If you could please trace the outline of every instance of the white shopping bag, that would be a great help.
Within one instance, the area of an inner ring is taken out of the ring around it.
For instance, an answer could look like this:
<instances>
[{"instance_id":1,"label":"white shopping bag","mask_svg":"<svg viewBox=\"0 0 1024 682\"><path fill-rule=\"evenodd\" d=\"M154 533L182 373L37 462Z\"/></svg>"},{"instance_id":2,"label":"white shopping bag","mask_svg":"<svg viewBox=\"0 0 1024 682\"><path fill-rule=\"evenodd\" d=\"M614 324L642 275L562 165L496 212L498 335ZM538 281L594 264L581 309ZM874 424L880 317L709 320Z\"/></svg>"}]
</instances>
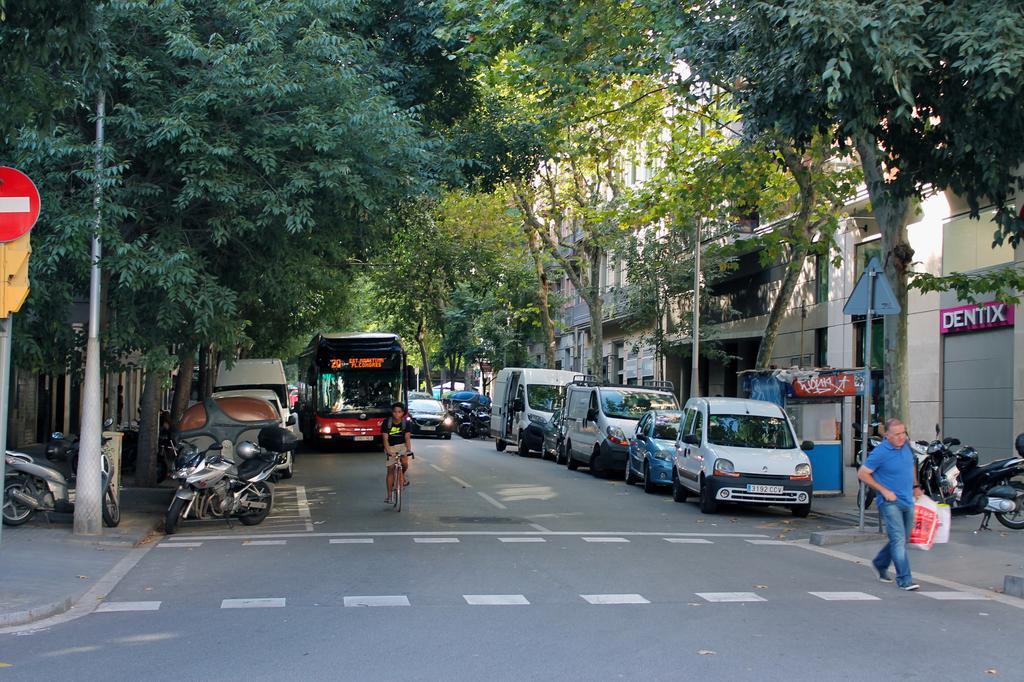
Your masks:
<instances>
[{"instance_id":1,"label":"white shopping bag","mask_svg":"<svg viewBox=\"0 0 1024 682\"><path fill-rule=\"evenodd\" d=\"M937 504L938 523L938 527L935 534L934 543L937 544L947 543L949 539L951 520L951 507L947 504Z\"/></svg>"},{"instance_id":2,"label":"white shopping bag","mask_svg":"<svg viewBox=\"0 0 1024 682\"><path fill-rule=\"evenodd\" d=\"M936 531L938 527L938 505L925 494L916 499L915 510L915 524L910 537L910 545L923 550L930 550L934 544Z\"/></svg>"}]
</instances>

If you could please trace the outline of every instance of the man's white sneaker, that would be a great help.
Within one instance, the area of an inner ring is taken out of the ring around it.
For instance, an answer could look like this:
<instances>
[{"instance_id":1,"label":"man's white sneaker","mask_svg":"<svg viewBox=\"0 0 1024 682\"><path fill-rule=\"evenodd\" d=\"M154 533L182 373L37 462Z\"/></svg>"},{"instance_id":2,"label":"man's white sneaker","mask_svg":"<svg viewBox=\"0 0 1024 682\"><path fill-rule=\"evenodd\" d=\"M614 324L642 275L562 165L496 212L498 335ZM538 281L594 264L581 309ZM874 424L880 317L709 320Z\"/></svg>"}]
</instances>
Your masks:
<instances>
[{"instance_id":1,"label":"man's white sneaker","mask_svg":"<svg viewBox=\"0 0 1024 682\"><path fill-rule=\"evenodd\" d=\"M905 591L917 591L920 587L917 583L913 583L906 585L899 588Z\"/></svg>"}]
</instances>

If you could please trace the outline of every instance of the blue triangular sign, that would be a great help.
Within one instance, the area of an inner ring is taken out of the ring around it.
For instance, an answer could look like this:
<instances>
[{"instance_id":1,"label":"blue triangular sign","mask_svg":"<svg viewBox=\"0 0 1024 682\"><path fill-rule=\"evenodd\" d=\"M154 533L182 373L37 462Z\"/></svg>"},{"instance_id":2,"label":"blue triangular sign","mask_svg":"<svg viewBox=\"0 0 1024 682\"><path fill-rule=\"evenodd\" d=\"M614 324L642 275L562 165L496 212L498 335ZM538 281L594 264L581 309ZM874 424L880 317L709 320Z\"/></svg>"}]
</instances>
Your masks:
<instances>
[{"instance_id":1,"label":"blue triangular sign","mask_svg":"<svg viewBox=\"0 0 1024 682\"><path fill-rule=\"evenodd\" d=\"M891 286L877 258L872 258L857 282L843 309L844 315L867 315L869 305L874 314L882 316L899 314L901 309ZM868 300L871 286L872 273L874 273L873 302Z\"/></svg>"}]
</instances>

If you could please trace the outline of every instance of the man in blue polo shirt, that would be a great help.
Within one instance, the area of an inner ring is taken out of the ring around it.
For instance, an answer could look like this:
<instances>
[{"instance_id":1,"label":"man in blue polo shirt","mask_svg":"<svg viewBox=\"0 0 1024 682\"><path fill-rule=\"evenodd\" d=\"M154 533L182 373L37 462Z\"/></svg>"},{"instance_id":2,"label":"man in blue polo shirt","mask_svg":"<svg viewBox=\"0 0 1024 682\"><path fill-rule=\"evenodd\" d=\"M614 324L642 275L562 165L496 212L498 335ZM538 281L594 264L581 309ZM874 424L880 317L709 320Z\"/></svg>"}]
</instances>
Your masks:
<instances>
[{"instance_id":1,"label":"man in blue polo shirt","mask_svg":"<svg viewBox=\"0 0 1024 682\"><path fill-rule=\"evenodd\" d=\"M914 591L920 588L912 579L907 547L914 524L915 499L920 496L921 490L917 482L916 463L913 451L909 446L905 425L899 419L891 418L886 421L885 439L870 454L858 472L858 478L879 493L878 508L888 535L888 542L872 561L879 580L888 583L894 582L888 569L891 563L896 568L896 583L903 590Z\"/></svg>"}]
</instances>

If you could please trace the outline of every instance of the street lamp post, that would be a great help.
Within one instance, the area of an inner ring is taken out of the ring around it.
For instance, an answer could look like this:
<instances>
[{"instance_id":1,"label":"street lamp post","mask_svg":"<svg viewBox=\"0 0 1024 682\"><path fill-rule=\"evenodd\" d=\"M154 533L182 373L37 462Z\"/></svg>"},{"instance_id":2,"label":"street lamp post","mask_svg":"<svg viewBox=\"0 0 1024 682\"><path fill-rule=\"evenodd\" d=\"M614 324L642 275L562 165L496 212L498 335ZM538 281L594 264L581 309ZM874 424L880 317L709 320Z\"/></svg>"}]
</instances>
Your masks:
<instances>
[{"instance_id":1,"label":"street lamp post","mask_svg":"<svg viewBox=\"0 0 1024 682\"><path fill-rule=\"evenodd\" d=\"M100 229L102 222L101 213L105 104L105 96L101 89L96 102L96 131L94 168L95 176L94 201L95 219L91 250L89 321L83 394L82 419L74 517L74 534L79 535L98 535L102 532L101 519L102 485L101 481L102 431L102 401L100 381L100 357L99 338L100 274L99 263L101 255Z\"/></svg>"},{"instance_id":2,"label":"street lamp post","mask_svg":"<svg viewBox=\"0 0 1024 682\"><path fill-rule=\"evenodd\" d=\"M702 232L700 219L696 224L694 260L693 302L692 307L692 349L691 368L690 397L696 397L700 396L699 381L699 344L700 322L699 308L700 300L701 246Z\"/></svg>"}]
</instances>

